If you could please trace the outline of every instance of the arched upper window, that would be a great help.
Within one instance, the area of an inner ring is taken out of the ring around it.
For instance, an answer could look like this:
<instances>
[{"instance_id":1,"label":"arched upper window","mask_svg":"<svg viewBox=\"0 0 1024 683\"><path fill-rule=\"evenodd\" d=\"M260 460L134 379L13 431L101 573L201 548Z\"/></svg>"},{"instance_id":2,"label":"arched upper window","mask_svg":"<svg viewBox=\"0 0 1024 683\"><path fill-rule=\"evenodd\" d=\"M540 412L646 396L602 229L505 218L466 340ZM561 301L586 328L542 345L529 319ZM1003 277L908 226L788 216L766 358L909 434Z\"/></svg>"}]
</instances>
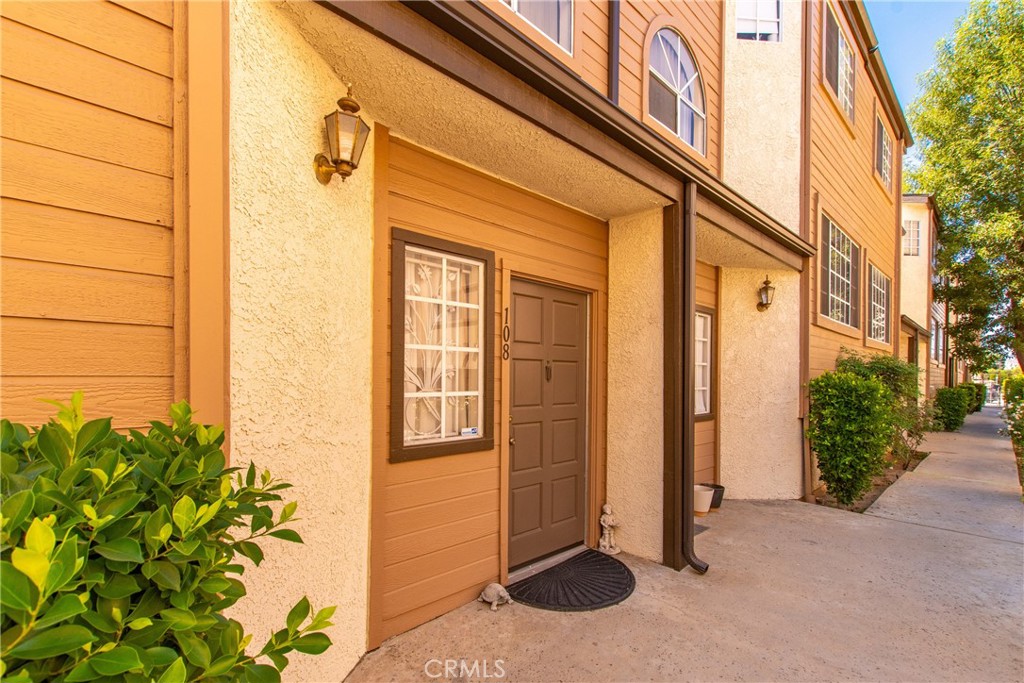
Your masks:
<instances>
[{"instance_id":1,"label":"arched upper window","mask_svg":"<svg viewBox=\"0 0 1024 683\"><path fill-rule=\"evenodd\" d=\"M671 28L662 28L655 34L650 50L649 60L650 66L648 96L649 115L671 130L686 143L702 154L705 154L706 120L704 94L701 78L692 55L679 34Z\"/></svg>"}]
</instances>

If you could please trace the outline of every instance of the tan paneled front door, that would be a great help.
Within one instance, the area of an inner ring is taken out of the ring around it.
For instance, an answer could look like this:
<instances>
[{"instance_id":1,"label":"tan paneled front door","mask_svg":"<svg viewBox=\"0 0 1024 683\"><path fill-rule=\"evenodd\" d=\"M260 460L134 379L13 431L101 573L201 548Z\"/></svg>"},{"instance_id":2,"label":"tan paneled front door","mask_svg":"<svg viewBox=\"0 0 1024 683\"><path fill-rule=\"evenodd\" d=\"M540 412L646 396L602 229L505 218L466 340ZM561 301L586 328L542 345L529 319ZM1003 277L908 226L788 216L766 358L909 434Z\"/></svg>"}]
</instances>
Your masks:
<instances>
[{"instance_id":1,"label":"tan paneled front door","mask_svg":"<svg viewBox=\"0 0 1024 683\"><path fill-rule=\"evenodd\" d=\"M528 281L512 279L511 286L510 391L509 550L509 567L513 568L583 541L586 503L585 477L587 454L587 382L588 296L582 293Z\"/></svg>"}]
</instances>

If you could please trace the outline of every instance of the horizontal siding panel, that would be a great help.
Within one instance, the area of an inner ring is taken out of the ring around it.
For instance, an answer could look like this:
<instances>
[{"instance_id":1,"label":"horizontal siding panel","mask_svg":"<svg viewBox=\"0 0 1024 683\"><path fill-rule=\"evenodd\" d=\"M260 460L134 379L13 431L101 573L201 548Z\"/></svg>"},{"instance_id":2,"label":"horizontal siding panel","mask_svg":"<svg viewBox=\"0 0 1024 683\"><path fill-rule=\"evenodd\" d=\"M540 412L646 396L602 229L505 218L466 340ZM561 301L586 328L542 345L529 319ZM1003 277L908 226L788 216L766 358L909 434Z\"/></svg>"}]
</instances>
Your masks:
<instances>
[{"instance_id":1,"label":"horizontal siding panel","mask_svg":"<svg viewBox=\"0 0 1024 683\"><path fill-rule=\"evenodd\" d=\"M400 467L395 467L389 475L388 480L389 485L395 485L420 481L435 478L497 468L497 457L494 451L461 454L457 457L447 458L434 458L423 460L416 460L402 463ZM496 327L496 342L500 335L500 329ZM496 374L495 380L500 387L499 379Z\"/></svg>"},{"instance_id":2,"label":"horizontal siding panel","mask_svg":"<svg viewBox=\"0 0 1024 683\"><path fill-rule=\"evenodd\" d=\"M385 491L385 512L392 512L459 497L473 491L486 491L498 488L499 473L495 459L494 466L487 469L448 476L427 478L402 484L389 485Z\"/></svg>"},{"instance_id":3,"label":"horizontal siding panel","mask_svg":"<svg viewBox=\"0 0 1024 683\"><path fill-rule=\"evenodd\" d=\"M173 372L173 332L171 328L60 321L3 317L0 335L3 351L0 365L5 382L16 376L29 378L45 376L118 376L122 377L171 376Z\"/></svg>"},{"instance_id":4,"label":"horizontal siding panel","mask_svg":"<svg viewBox=\"0 0 1024 683\"><path fill-rule=\"evenodd\" d=\"M0 72L9 78L155 122L170 126L172 113L172 83L171 79L9 20L3 18L0 32L2 63Z\"/></svg>"},{"instance_id":5,"label":"horizontal siding panel","mask_svg":"<svg viewBox=\"0 0 1024 683\"><path fill-rule=\"evenodd\" d=\"M4 170L1 188L3 196L148 223L170 225L172 213L172 179L15 141L3 139L0 154Z\"/></svg>"},{"instance_id":6,"label":"horizontal siding panel","mask_svg":"<svg viewBox=\"0 0 1024 683\"><path fill-rule=\"evenodd\" d=\"M56 413L56 408L39 400L44 399L68 401L73 392L81 390L84 395L83 411L87 419L114 416L114 426L119 429L132 428L147 429L150 421L156 419L167 421L168 405L181 398L173 396L173 384L170 377L74 376L38 376L34 377L5 377L3 390L0 394L0 409L5 418L28 425L42 425Z\"/></svg>"},{"instance_id":7,"label":"horizontal siding panel","mask_svg":"<svg viewBox=\"0 0 1024 683\"><path fill-rule=\"evenodd\" d=\"M468 541L491 535L496 536L499 524L497 510L473 516L465 516L457 521L417 533L409 533L396 538L392 538L384 540L384 566L387 567ZM466 510L467 515L476 511Z\"/></svg>"},{"instance_id":8,"label":"horizontal siding panel","mask_svg":"<svg viewBox=\"0 0 1024 683\"><path fill-rule=\"evenodd\" d=\"M487 583L498 576L498 555L468 564L464 564L443 574L434 576L417 584L386 595L386 607L383 615L385 619L391 619L419 606L422 602L422 595L442 595L470 590L477 594Z\"/></svg>"},{"instance_id":9,"label":"horizontal siding panel","mask_svg":"<svg viewBox=\"0 0 1024 683\"><path fill-rule=\"evenodd\" d=\"M467 510L477 512L497 512L499 508L499 489L488 490L434 503L387 513L385 517L387 528L401 530L402 533L415 533L454 522L465 517Z\"/></svg>"},{"instance_id":10,"label":"horizontal siding panel","mask_svg":"<svg viewBox=\"0 0 1024 683\"><path fill-rule=\"evenodd\" d=\"M3 137L169 177L172 173L172 135L171 128L4 78L1 89Z\"/></svg>"},{"instance_id":11,"label":"horizontal siding panel","mask_svg":"<svg viewBox=\"0 0 1024 683\"><path fill-rule=\"evenodd\" d=\"M388 594L423 582L431 577L442 575L453 568L483 560L497 561L498 551L498 537L492 534L485 537L475 539L432 553L416 557L406 562L389 567L384 584L384 593Z\"/></svg>"},{"instance_id":12,"label":"horizontal siding panel","mask_svg":"<svg viewBox=\"0 0 1024 683\"><path fill-rule=\"evenodd\" d=\"M56 1L5 1L0 8L0 14L17 22L65 39L76 44L169 77L173 71L172 33L170 29L113 3L90 1L57 2Z\"/></svg>"},{"instance_id":13,"label":"horizontal siding panel","mask_svg":"<svg viewBox=\"0 0 1024 683\"><path fill-rule=\"evenodd\" d=\"M172 26L173 9L170 0L113 0L114 4L123 7L168 27Z\"/></svg>"},{"instance_id":14,"label":"horizontal siding panel","mask_svg":"<svg viewBox=\"0 0 1024 683\"><path fill-rule=\"evenodd\" d=\"M3 219L0 235L0 253L7 257L91 267L171 277L173 273L173 232L162 226L134 222L61 208L4 198L0 202Z\"/></svg>"},{"instance_id":15,"label":"horizontal siding panel","mask_svg":"<svg viewBox=\"0 0 1024 683\"><path fill-rule=\"evenodd\" d=\"M173 282L172 278L57 264L3 258L0 276L4 294L0 307L4 316L58 320L121 323L170 327L173 323Z\"/></svg>"}]
</instances>

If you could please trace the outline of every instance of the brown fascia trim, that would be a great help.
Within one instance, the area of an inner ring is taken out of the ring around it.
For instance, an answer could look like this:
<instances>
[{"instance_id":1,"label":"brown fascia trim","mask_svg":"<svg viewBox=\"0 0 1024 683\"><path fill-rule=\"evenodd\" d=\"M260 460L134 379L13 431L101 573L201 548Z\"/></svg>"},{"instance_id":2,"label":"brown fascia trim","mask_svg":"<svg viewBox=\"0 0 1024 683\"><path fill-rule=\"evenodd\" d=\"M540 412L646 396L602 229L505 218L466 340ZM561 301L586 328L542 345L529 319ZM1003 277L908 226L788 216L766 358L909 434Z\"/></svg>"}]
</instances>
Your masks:
<instances>
[{"instance_id":1,"label":"brown fascia trim","mask_svg":"<svg viewBox=\"0 0 1024 683\"><path fill-rule=\"evenodd\" d=\"M904 313L901 317L901 323L913 329L917 334L926 338L930 338L931 334L929 330L926 329L906 315Z\"/></svg>"},{"instance_id":2,"label":"brown fascia trim","mask_svg":"<svg viewBox=\"0 0 1024 683\"><path fill-rule=\"evenodd\" d=\"M848 20L856 29L856 38L864 55L869 75L876 90L879 94L888 115L897 124L906 149L914 145L910 129L879 50L877 38L874 32L863 0L844 0L840 4Z\"/></svg>"},{"instance_id":3,"label":"brown fascia trim","mask_svg":"<svg viewBox=\"0 0 1024 683\"><path fill-rule=\"evenodd\" d=\"M550 55L524 37L484 6L476 2L441 2L437 0L399 0L399 4L415 13L625 148L670 175L697 183L702 194L790 251L805 256L814 255L815 247L769 216L722 182L713 174L614 104ZM437 67L430 55L413 49L388 32L388 25L369 23L380 15L367 7L379 4L334 0L317 0L319 4L396 46L431 66ZM470 81L463 81L485 96L493 97ZM507 107L508 103L497 101Z\"/></svg>"}]
</instances>

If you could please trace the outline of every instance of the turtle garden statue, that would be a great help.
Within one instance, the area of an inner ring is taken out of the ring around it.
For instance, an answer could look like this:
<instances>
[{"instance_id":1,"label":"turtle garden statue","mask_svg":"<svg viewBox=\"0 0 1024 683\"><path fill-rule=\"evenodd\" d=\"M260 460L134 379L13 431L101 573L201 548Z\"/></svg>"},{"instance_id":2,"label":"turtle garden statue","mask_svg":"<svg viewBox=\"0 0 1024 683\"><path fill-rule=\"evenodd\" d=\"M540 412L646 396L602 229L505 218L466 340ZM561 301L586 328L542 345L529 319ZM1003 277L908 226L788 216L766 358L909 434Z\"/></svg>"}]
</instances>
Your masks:
<instances>
[{"instance_id":1,"label":"turtle garden statue","mask_svg":"<svg viewBox=\"0 0 1024 683\"><path fill-rule=\"evenodd\" d=\"M514 604L514 602L505 588L500 583L490 583L482 592L478 599L481 602L490 603L492 611L497 611L498 605L503 604Z\"/></svg>"}]
</instances>

